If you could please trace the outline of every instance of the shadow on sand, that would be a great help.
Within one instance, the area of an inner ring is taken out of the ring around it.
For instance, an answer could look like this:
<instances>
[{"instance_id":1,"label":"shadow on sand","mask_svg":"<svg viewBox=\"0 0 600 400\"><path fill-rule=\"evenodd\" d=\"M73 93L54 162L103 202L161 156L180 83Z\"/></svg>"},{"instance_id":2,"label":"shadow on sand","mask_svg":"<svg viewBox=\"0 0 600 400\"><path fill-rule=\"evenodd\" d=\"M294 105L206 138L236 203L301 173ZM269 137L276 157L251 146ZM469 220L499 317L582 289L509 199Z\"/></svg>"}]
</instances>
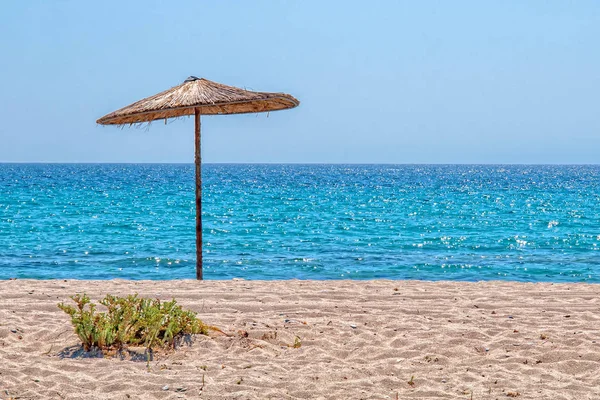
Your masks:
<instances>
[{"instance_id":1,"label":"shadow on sand","mask_svg":"<svg viewBox=\"0 0 600 400\"><path fill-rule=\"evenodd\" d=\"M86 351L82 345L75 345L66 347L57 353L58 357L62 359L77 359L100 358L117 358L121 360L125 360L137 362L144 362L153 361L154 357L154 350L141 346L131 346L118 350L103 350L97 347L91 348L90 350ZM191 347L194 341L192 335L183 335L175 340L174 350L184 346Z\"/></svg>"},{"instance_id":2,"label":"shadow on sand","mask_svg":"<svg viewBox=\"0 0 600 400\"><path fill-rule=\"evenodd\" d=\"M121 360L125 360L137 362L145 362L152 361L154 357L154 352L152 349L148 349L144 347L132 347L120 350L102 350L98 348L93 348L87 351L80 345L73 345L75 346L70 346L63 349L58 353L59 358L64 359L77 359L100 358L116 358Z\"/></svg>"}]
</instances>

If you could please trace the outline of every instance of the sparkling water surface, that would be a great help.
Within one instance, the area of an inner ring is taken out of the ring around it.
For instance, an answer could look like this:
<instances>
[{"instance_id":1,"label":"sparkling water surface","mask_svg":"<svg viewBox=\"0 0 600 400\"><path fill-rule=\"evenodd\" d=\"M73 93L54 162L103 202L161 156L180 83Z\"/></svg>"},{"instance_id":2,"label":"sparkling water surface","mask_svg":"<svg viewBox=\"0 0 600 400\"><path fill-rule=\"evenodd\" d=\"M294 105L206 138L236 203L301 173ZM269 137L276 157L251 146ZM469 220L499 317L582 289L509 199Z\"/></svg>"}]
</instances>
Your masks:
<instances>
[{"instance_id":1,"label":"sparkling water surface","mask_svg":"<svg viewBox=\"0 0 600 400\"><path fill-rule=\"evenodd\" d=\"M600 282L600 166L430 165L237 165L209 164L203 166L204 267L206 279L352 279L497 280L573 282ZM193 165L145 164L0 164L0 278L155 279L195 278L195 214Z\"/></svg>"}]
</instances>

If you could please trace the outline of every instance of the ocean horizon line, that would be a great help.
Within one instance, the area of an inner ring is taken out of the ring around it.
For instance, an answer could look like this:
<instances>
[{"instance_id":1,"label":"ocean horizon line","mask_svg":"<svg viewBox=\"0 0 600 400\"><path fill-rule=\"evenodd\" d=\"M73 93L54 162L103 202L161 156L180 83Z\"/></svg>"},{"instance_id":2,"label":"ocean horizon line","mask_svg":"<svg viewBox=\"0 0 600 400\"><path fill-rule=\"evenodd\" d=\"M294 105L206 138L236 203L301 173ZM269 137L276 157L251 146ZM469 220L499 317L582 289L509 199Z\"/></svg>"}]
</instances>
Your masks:
<instances>
[{"instance_id":1,"label":"ocean horizon line","mask_svg":"<svg viewBox=\"0 0 600 400\"><path fill-rule=\"evenodd\" d=\"M434 163L382 163L360 162L350 162L346 163L338 162L203 162L202 165L292 165L305 166L334 165L338 166L342 165L357 166L600 166L600 163ZM194 162L74 162L66 161L68 162L20 161L0 161L0 165L194 165Z\"/></svg>"}]
</instances>

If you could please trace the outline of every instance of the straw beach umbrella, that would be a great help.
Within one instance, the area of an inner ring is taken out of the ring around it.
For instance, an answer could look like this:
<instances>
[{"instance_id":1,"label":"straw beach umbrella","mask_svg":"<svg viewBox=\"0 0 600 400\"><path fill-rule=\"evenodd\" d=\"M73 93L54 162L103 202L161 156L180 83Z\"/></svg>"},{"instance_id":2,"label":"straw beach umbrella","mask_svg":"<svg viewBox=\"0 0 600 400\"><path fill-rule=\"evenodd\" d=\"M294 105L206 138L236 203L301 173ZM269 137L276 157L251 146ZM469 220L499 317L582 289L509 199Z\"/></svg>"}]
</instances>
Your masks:
<instances>
[{"instance_id":1,"label":"straw beach umbrella","mask_svg":"<svg viewBox=\"0 0 600 400\"><path fill-rule=\"evenodd\" d=\"M255 92L221 84L202 78L191 76L179 85L150 97L141 100L104 116L96 121L100 125L129 125L153 121L194 115L195 123L195 164L196 224L196 276L199 281L203 278L202 265L202 222L201 215L202 211L201 194L201 115L242 114L275 111L293 108L299 105L299 101L290 95L281 93Z\"/></svg>"}]
</instances>

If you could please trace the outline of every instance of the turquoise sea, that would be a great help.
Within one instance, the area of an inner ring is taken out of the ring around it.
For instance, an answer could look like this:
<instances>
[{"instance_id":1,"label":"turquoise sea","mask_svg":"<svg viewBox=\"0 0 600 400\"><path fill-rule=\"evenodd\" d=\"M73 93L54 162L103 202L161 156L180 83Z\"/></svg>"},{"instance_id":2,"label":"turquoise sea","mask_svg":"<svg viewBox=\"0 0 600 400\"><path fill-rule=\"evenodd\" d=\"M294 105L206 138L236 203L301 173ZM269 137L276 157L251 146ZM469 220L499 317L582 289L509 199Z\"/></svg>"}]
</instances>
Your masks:
<instances>
[{"instance_id":1,"label":"turquoise sea","mask_svg":"<svg viewBox=\"0 0 600 400\"><path fill-rule=\"evenodd\" d=\"M600 166L435 165L242 165L207 164L203 166L205 279L348 279L498 280L573 282L600 282ZM195 277L194 169L192 164L0 164L0 278L175 279Z\"/></svg>"}]
</instances>

